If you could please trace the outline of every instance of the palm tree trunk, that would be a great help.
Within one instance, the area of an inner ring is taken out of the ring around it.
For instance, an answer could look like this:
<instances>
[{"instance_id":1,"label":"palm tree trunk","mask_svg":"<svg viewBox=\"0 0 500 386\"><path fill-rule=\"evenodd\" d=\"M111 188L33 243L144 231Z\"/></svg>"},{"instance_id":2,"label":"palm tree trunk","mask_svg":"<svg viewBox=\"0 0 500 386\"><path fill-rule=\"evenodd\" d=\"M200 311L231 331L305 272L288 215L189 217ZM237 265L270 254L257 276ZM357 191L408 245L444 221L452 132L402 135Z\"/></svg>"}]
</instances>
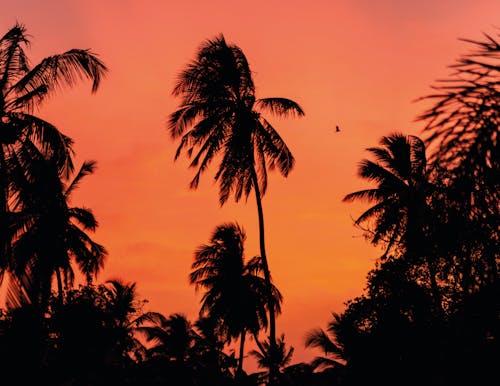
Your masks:
<instances>
[{"instance_id":1,"label":"palm tree trunk","mask_svg":"<svg viewBox=\"0 0 500 386\"><path fill-rule=\"evenodd\" d=\"M236 376L238 377L242 374L243 370L244 347L244 346L246 334L244 327L241 332L240 343L240 350L238 362L238 366Z\"/></svg>"},{"instance_id":2,"label":"palm tree trunk","mask_svg":"<svg viewBox=\"0 0 500 386\"><path fill-rule=\"evenodd\" d=\"M257 175L254 167L253 166L251 171L252 175L252 179L255 193L258 212L259 228L260 253L263 265L264 276L268 290L268 298L269 320L270 331L269 335L270 347L270 354L274 357L273 353L276 353L276 319L274 307L274 301L272 298L271 287L272 289L271 277L266 254L265 245L264 218L261 197ZM269 385L274 384L274 381L277 374L277 367L272 357L271 356L270 367L270 376Z\"/></svg>"},{"instance_id":3,"label":"palm tree trunk","mask_svg":"<svg viewBox=\"0 0 500 386\"><path fill-rule=\"evenodd\" d=\"M59 301L62 306L63 302L63 288L61 274L59 267L57 270L56 268L56 276L57 280L58 292Z\"/></svg>"}]
</instances>

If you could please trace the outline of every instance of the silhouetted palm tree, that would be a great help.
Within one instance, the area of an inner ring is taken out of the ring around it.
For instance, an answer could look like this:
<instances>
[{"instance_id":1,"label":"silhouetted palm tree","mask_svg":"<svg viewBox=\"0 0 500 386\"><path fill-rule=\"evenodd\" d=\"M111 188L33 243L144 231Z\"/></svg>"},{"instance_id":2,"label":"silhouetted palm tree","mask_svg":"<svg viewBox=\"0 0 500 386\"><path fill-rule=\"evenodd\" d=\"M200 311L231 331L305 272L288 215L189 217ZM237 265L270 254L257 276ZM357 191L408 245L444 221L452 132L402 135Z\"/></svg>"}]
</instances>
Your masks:
<instances>
[{"instance_id":1,"label":"silhouetted palm tree","mask_svg":"<svg viewBox=\"0 0 500 386\"><path fill-rule=\"evenodd\" d=\"M478 269L477 279L491 283L498 280L498 251L500 247L498 237L489 237L498 233L498 225L500 221L500 178L500 142L498 136L500 129L500 90L499 86L500 66L500 43L495 36L485 34L481 41L462 39L474 45L475 50L460 57L452 67L455 72L447 79L443 80L435 86L436 93L422 98L435 103L417 118L427 123L424 132L427 136L427 141L434 150L430 157L450 172L452 183L448 184L449 198L454 197L457 208L464 216L461 233L469 233L471 238L478 241L474 248L460 246L467 256L480 256L478 260L487 261L487 267ZM461 235L462 240L468 235Z\"/></svg>"},{"instance_id":2,"label":"silhouetted palm tree","mask_svg":"<svg viewBox=\"0 0 500 386\"><path fill-rule=\"evenodd\" d=\"M280 116L295 115L301 116L305 114L298 104L291 100L283 98L272 98L256 99L252 75L246 58L239 46L227 44L222 34L212 40L207 40L200 48L196 57L179 76L173 94L182 98L180 108L170 116L169 129L173 139L181 138L175 159L184 151L192 161L190 166L198 169L189 187L196 188L201 175L218 155L223 155L214 179L219 182L219 195L222 206L232 193L237 201L243 196L248 197L252 189L255 193L259 220L260 248L265 279L271 289L271 277L265 247L263 210L261 201L267 187L267 169L277 168L283 176L287 176L294 164L294 158L283 140L274 128L263 116L260 111L268 111ZM274 307L269 306L271 346L275 347L276 339ZM269 303L273 301L270 292Z\"/></svg>"},{"instance_id":3,"label":"silhouetted palm tree","mask_svg":"<svg viewBox=\"0 0 500 386\"><path fill-rule=\"evenodd\" d=\"M81 79L86 78L92 80L92 93L97 90L103 77L107 70L103 63L89 50L72 49L64 53L47 57L34 67L30 65L25 49L30 43L25 27L21 24L17 24L0 39L0 245L0 269L2 273L9 263L11 232L9 228L11 219L8 215L11 191L10 178L11 174L24 174L29 173L28 165L19 165L22 169L12 169L9 163L10 158L27 147L35 147L44 155L54 160L59 170L69 174L73 169L71 157L71 139L60 132L56 127L44 120L33 115L33 111L58 89L67 86L72 86Z\"/></svg>"},{"instance_id":4,"label":"silhouetted palm tree","mask_svg":"<svg viewBox=\"0 0 500 386\"><path fill-rule=\"evenodd\" d=\"M166 317L160 313L154 312L150 312L143 315L138 322L138 326L135 330L144 335L146 339L151 345L147 350L149 358L162 358L178 364L185 364L191 359L191 349L193 348L195 341L197 335L190 322L184 315L176 313Z\"/></svg>"},{"instance_id":5,"label":"silhouetted palm tree","mask_svg":"<svg viewBox=\"0 0 500 386\"><path fill-rule=\"evenodd\" d=\"M386 245L386 250L382 258L386 258L393 247L397 247L404 250L408 258L417 260L422 258L427 264L430 284L437 307L441 308L441 299L437 282L435 262L431 260L429 244L425 234L429 215L426 200L431 190L425 152L425 146L422 140L415 136L406 136L398 132L387 137L383 137L380 142L381 146L366 149L375 157L375 161L364 159L360 164L358 174L363 178L376 183L376 187L351 193L344 197L343 201L366 200L376 204L359 216L354 224L359 225L371 220L375 221L371 229L368 229L372 243L377 244L383 241Z\"/></svg>"},{"instance_id":6,"label":"silhouetted palm tree","mask_svg":"<svg viewBox=\"0 0 500 386\"><path fill-rule=\"evenodd\" d=\"M282 334L277 342L277 349L272 351L269 339L262 342L262 343L258 341L257 337L254 335L256 342L258 346L258 350L252 350L249 354L256 358L258 366L261 368L267 369L268 370L257 374L261 382L269 382L271 375L271 370L273 366L277 366L278 373L276 376L279 382L280 373L290 362L293 356L294 348L292 347L286 348L284 335Z\"/></svg>"},{"instance_id":7,"label":"silhouetted palm tree","mask_svg":"<svg viewBox=\"0 0 500 386\"><path fill-rule=\"evenodd\" d=\"M197 289L202 288L206 290L202 298L202 303L200 311L201 316L207 315L221 321L222 329L229 338L240 338L240 351L238 365L238 373L242 372L245 338L247 331L257 335L259 330L267 326L267 296L268 288L264 279L258 274L262 272L261 258L256 257L245 263L244 252L244 243L246 236L243 230L236 224L224 224L217 227L210 238L210 243L199 247L195 253L195 260L192 265L193 270L190 275L190 282L195 285ZM273 285L272 289L274 301L272 305L276 313L280 311L281 294Z\"/></svg>"},{"instance_id":8,"label":"silhouetted palm tree","mask_svg":"<svg viewBox=\"0 0 500 386\"><path fill-rule=\"evenodd\" d=\"M89 283L103 266L105 257L107 253L103 246L92 240L86 232L95 231L98 224L90 209L83 207L73 207L69 205L72 193L84 177L92 173L95 168L95 162L91 161L85 162L73 179L66 179L60 175L55 160L45 158L34 147L29 155L30 168L32 172L30 180L24 176L15 180L14 184L18 189L18 206L22 207L18 214L23 220L13 244L12 252L13 258L10 270L17 279L17 285L12 286L26 295L29 301L45 306L52 287L52 279L55 275L61 302L64 288L72 287L74 277L72 262L76 264ZM23 152L19 152L16 161L21 165L26 163ZM10 299L15 301L16 293Z\"/></svg>"},{"instance_id":9,"label":"silhouetted palm tree","mask_svg":"<svg viewBox=\"0 0 500 386\"><path fill-rule=\"evenodd\" d=\"M371 241L376 244L382 241L387 244L386 254L395 244L406 245L410 236L409 232L414 232L418 214L417 209L421 210L424 202L427 177L427 169L424 143L417 136L406 136L398 132L387 137L383 137L380 142L381 146L366 149L375 157L375 161L365 159L361 161L358 172L359 176L371 182L376 182L376 187L359 191L346 195L343 200L346 201L365 200L376 204L360 215L355 224L360 225L370 220L374 220L373 229L370 229Z\"/></svg>"},{"instance_id":10,"label":"silhouetted palm tree","mask_svg":"<svg viewBox=\"0 0 500 386\"><path fill-rule=\"evenodd\" d=\"M329 323L326 331L322 329L314 329L307 334L305 342L306 347L310 347L319 348L324 354L324 356L318 356L313 360L312 365L315 369L319 368L328 369L335 369L344 366L346 358L343 346L336 341L336 335L339 329L341 316L334 313L333 318Z\"/></svg>"},{"instance_id":11,"label":"silhouetted palm tree","mask_svg":"<svg viewBox=\"0 0 500 386\"><path fill-rule=\"evenodd\" d=\"M221 384L221 379L228 379L232 378L230 370L236 368L237 364L234 355L234 353L230 355L224 352L224 347L226 342L226 338L222 330L219 320L213 317L200 317L195 323L195 327L198 335L195 343L194 350L199 358L205 370L202 376L208 383L214 383Z\"/></svg>"},{"instance_id":12,"label":"silhouetted palm tree","mask_svg":"<svg viewBox=\"0 0 500 386\"><path fill-rule=\"evenodd\" d=\"M139 300L137 292L136 283L127 283L120 279L113 279L108 281L103 285L104 305L108 318L109 328L114 337L115 344L113 349L116 360L142 359L145 353L145 348L135 337L137 324L148 314L141 314L141 307L143 303Z\"/></svg>"}]
</instances>

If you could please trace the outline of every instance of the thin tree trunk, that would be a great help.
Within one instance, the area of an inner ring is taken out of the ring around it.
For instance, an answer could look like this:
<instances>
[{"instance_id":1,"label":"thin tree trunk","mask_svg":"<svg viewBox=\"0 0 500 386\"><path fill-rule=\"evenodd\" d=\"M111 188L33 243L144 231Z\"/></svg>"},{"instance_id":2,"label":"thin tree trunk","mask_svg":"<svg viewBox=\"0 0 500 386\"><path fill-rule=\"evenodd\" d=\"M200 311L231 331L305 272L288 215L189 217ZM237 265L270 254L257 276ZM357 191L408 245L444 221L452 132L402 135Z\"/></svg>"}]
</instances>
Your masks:
<instances>
[{"instance_id":1,"label":"thin tree trunk","mask_svg":"<svg viewBox=\"0 0 500 386\"><path fill-rule=\"evenodd\" d=\"M240 343L240 351L239 355L237 373L237 377L241 376L241 375L243 371L243 366L244 350L244 346L246 334L244 327L241 332Z\"/></svg>"},{"instance_id":2,"label":"thin tree trunk","mask_svg":"<svg viewBox=\"0 0 500 386\"><path fill-rule=\"evenodd\" d=\"M276 352L276 319L274 307L274 301L272 298L272 294L271 290L272 286L271 277L265 249L265 243L264 220L261 196L256 172L253 166L251 171L252 175L252 179L255 193L258 212L259 228L260 253L262 259L264 275L268 291L268 298L269 320L270 332L269 336L270 344L270 373L269 385L273 385L277 372L277 367L274 361L274 357Z\"/></svg>"},{"instance_id":3,"label":"thin tree trunk","mask_svg":"<svg viewBox=\"0 0 500 386\"><path fill-rule=\"evenodd\" d=\"M63 288L61 274L59 267L57 270L56 268L56 276L57 280L58 292L59 301L62 306L63 302Z\"/></svg>"}]
</instances>

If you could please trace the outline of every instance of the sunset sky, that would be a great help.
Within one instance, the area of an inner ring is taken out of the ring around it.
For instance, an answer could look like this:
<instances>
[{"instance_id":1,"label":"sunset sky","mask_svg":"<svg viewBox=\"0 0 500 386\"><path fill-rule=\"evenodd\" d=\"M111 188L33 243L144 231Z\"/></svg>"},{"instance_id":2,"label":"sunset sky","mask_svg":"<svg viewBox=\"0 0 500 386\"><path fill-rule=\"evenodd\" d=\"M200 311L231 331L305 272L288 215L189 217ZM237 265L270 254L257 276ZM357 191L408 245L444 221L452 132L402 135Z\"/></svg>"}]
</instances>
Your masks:
<instances>
[{"instance_id":1,"label":"sunset sky","mask_svg":"<svg viewBox=\"0 0 500 386\"><path fill-rule=\"evenodd\" d=\"M165 313L182 312L195 320L201 298L187 282L194 249L208 240L213 229L222 222L236 221L247 230L246 256L258 255L258 223L254 199L220 207L211 169L203 178L197 191L187 189L194 172L188 169L186 160L172 161L177 145L167 135L166 120L180 102L170 95L178 73L193 58L201 42L220 33L244 50L254 74L257 97L290 97L302 106L307 116L299 119L270 119L295 155L297 165L287 179L273 173L263 202L266 225L267 251L273 279L284 295L283 313L278 320L278 329L295 348L294 362L310 360L315 352L303 348L304 335L310 329L327 325L332 311L341 312L345 301L362 293L365 277L382 251L368 244L352 223L365 205L341 203L343 196L367 185L356 176L357 163L366 155L364 148L376 145L380 137L395 131L419 135L423 125L413 120L427 105L414 100L429 93L434 80L451 74L447 66L470 47L457 38L481 39L481 33L498 33L499 0L340 0L170 1L18 0L2 2L0 21L2 35L18 21L26 26L33 42L29 54L33 64L49 55L73 48L91 48L111 70L96 95L91 95L89 82L59 93L39 109L38 114L74 139L77 164L89 159L98 161L98 171L83 182L72 204L92 208L100 224L94 239L106 246L110 255L99 282L118 277L137 283L141 297L150 300L145 309ZM335 133L335 125L340 125L341 133Z\"/></svg>"}]
</instances>

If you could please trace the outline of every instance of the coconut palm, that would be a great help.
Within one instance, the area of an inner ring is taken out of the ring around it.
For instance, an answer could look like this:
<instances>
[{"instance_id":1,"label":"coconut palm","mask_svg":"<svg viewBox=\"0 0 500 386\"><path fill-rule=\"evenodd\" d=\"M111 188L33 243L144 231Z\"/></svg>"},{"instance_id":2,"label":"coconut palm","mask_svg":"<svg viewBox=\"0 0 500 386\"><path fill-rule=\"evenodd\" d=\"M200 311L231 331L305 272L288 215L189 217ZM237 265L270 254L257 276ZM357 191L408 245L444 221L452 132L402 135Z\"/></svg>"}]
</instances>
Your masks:
<instances>
[{"instance_id":1,"label":"coconut palm","mask_svg":"<svg viewBox=\"0 0 500 386\"><path fill-rule=\"evenodd\" d=\"M110 330L114 337L114 345L113 349L116 359L122 359L129 360L132 358L137 360L142 358L145 354L146 349L135 336L137 326L148 314L141 314L141 309L144 302L139 300L137 290L136 283L127 283L120 279L112 279L107 281L101 286L104 305Z\"/></svg>"},{"instance_id":2,"label":"coconut palm","mask_svg":"<svg viewBox=\"0 0 500 386\"><path fill-rule=\"evenodd\" d=\"M258 275L262 272L261 258L254 258L246 263L244 255L244 242L246 238L245 231L236 224L230 224L219 225L211 236L209 244L202 245L195 251L195 260L192 265L193 270L190 275L190 282L198 289L202 288L206 291L203 296L201 302L200 316L209 316L220 321L222 329L228 339L240 337L240 345L238 367L238 373L242 373L245 337L247 332L257 334L263 328L267 326L267 294L268 288L264 278ZM272 305L276 313L280 312L281 295L275 286L272 287L274 301Z\"/></svg>"},{"instance_id":3,"label":"coconut palm","mask_svg":"<svg viewBox=\"0 0 500 386\"><path fill-rule=\"evenodd\" d=\"M365 159L361 161L358 172L359 176L371 182L376 182L376 187L359 191L346 195L343 200L349 202L357 200L365 200L376 204L359 216L355 223L360 226L370 220L374 221L373 228L369 230L372 243L386 242L387 247L385 255L395 246L404 246L413 241L417 227L421 222L420 216L425 202L425 192L427 181L427 168L424 144L421 139L415 136L406 136L400 133L396 133L381 139L380 146L366 149L375 157L375 161Z\"/></svg>"},{"instance_id":4,"label":"coconut palm","mask_svg":"<svg viewBox=\"0 0 500 386\"><path fill-rule=\"evenodd\" d=\"M285 178L294 166L294 158L283 140L268 120L261 113L267 111L280 116L301 116L305 114L297 102L284 98L269 98L257 99L251 71L244 53L238 46L229 43L220 35L214 39L205 41L198 51L197 56L179 76L173 94L182 98L180 108L170 115L169 130L173 139L181 139L175 156L176 160L184 151L191 160L190 167L198 169L190 185L192 189L197 188L201 175L219 154L222 158L214 178L219 184L219 198L222 206L232 194L237 202L243 196L247 197L254 189L258 212L260 244L260 255L262 259L265 280L271 289L271 276L265 246L262 199L267 187L267 170L276 168ZM273 298L269 290L269 318L271 342L273 348L276 344L276 333L274 309L271 305Z\"/></svg>"},{"instance_id":5,"label":"coconut palm","mask_svg":"<svg viewBox=\"0 0 500 386\"><path fill-rule=\"evenodd\" d=\"M313 360L312 365L314 368L333 369L344 366L346 358L346 354L344 351L343 345L336 341L336 337L341 327L341 316L337 314L333 313L333 317L327 327L326 331L320 328L309 331L306 336L305 345L307 347L319 348L323 352L324 356L318 356Z\"/></svg>"},{"instance_id":6,"label":"coconut palm","mask_svg":"<svg viewBox=\"0 0 500 386\"><path fill-rule=\"evenodd\" d=\"M498 136L500 129L500 45L498 32L496 36L484 34L483 39L479 41L463 39L474 46L475 50L460 57L452 67L455 72L447 79L443 80L434 87L436 92L423 98L433 102L432 106L417 118L427 123L424 129L430 148L436 149L430 157L451 172L453 182L449 187L450 192L449 197L455 197L457 207L464 216L464 223L460 230L467 230L476 247L460 246L467 256L477 255L480 261L488 262L484 268L478 267L477 282L491 283L498 280L498 264L500 245L497 234L500 221L500 180L498 176L500 172L500 142ZM468 291L466 284L464 292Z\"/></svg>"},{"instance_id":7,"label":"coconut palm","mask_svg":"<svg viewBox=\"0 0 500 386\"><path fill-rule=\"evenodd\" d=\"M271 350L271 346L269 340L260 343L255 336L255 340L258 346L258 350L253 350L249 353L257 360L258 367L268 370L254 374L262 381L269 381L271 374L271 370L273 366L277 365L278 372L276 375L278 379L282 376L282 372L290 362L293 356L294 348L290 346L289 348L286 347L284 334L282 334L277 342L277 350Z\"/></svg>"},{"instance_id":8,"label":"coconut palm","mask_svg":"<svg viewBox=\"0 0 500 386\"><path fill-rule=\"evenodd\" d=\"M206 374L203 379L212 380L216 378L230 378L231 374L230 370L236 368L236 361L234 356L234 352L230 355L224 352L226 338L223 332L218 319L210 316L202 316L195 323L195 327L199 338L196 340L194 349L204 366ZM219 382L211 382L214 383L221 383Z\"/></svg>"},{"instance_id":9,"label":"coconut palm","mask_svg":"<svg viewBox=\"0 0 500 386\"><path fill-rule=\"evenodd\" d=\"M358 174L363 178L376 183L376 187L359 191L346 195L342 201L366 200L375 204L359 216L355 224L361 226L368 221L373 220L371 228L365 228L373 244L386 243L386 249L382 259L386 258L393 249L397 248L404 253L406 257L414 261L421 261L426 262L431 289L438 309L441 309L441 299L437 282L436 262L431 260L430 255L431 248L426 236L426 231L428 227L429 209L426 202L428 196L432 190L429 180L429 169L426 161L425 146L422 140L415 136L396 133L381 139L380 146L366 149L375 157L375 161L364 159L360 164Z\"/></svg>"},{"instance_id":10,"label":"coconut palm","mask_svg":"<svg viewBox=\"0 0 500 386\"><path fill-rule=\"evenodd\" d=\"M193 355L191 351L194 346L197 335L190 321L182 314L176 313L166 317L160 313L154 312L149 312L141 316L137 321L138 326L135 331L142 334L151 345L147 350L147 353L150 358L162 358L174 363L182 365L188 363Z\"/></svg>"},{"instance_id":11,"label":"coconut palm","mask_svg":"<svg viewBox=\"0 0 500 386\"><path fill-rule=\"evenodd\" d=\"M17 221L21 225L14 240L12 250L12 266L8 269L16 279L13 286L26 295L28 301L45 306L52 287L53 278L57 279L57 286L60 299L62 302L64 288L71 288L74 280L74 263L90 283L103 266L107 252L104 247L91 239L88 234L97 228L98 224L91 210L84 207L74 207L70 205L71 195L85 176L94 172L95 161L86 161L73 178L64 178L58 169L55 160L46 158L33 147L28 155L20 151L15 159L19 165L29 163L33 172L30 180L23 175L12 182L19 192L15 205L21 209L16 212L23 221ZM10 296L11 301L17 296Z\"/></svg>"},{"instance_id":12,"label":"coconut palm","mask_svg":"<svg viewBox=\"0 0 500 386\"><path fill-rule=\"evenodd\" d=\"M33 111L60 88L75 85L77 81L86 78L92 80L92 92L96 91L107 70L103 63L89 50L72 49L64 53L47 57L35 66L31 66L25 51L31 42L24 26L16 23L0 40L0 239L0 269L1 273L8 266L10 257L10 239L12 235L10 231L9 201L11 193L10 175L27 173L26 169L14 170L9 167L9 161L13 154L23 150L27 146L34 146L44 155L53 159L61 172L70 173L73 169L71 157L71 139L64 135L52 124L34 115Z\"/></svg>"}]
</instances>

